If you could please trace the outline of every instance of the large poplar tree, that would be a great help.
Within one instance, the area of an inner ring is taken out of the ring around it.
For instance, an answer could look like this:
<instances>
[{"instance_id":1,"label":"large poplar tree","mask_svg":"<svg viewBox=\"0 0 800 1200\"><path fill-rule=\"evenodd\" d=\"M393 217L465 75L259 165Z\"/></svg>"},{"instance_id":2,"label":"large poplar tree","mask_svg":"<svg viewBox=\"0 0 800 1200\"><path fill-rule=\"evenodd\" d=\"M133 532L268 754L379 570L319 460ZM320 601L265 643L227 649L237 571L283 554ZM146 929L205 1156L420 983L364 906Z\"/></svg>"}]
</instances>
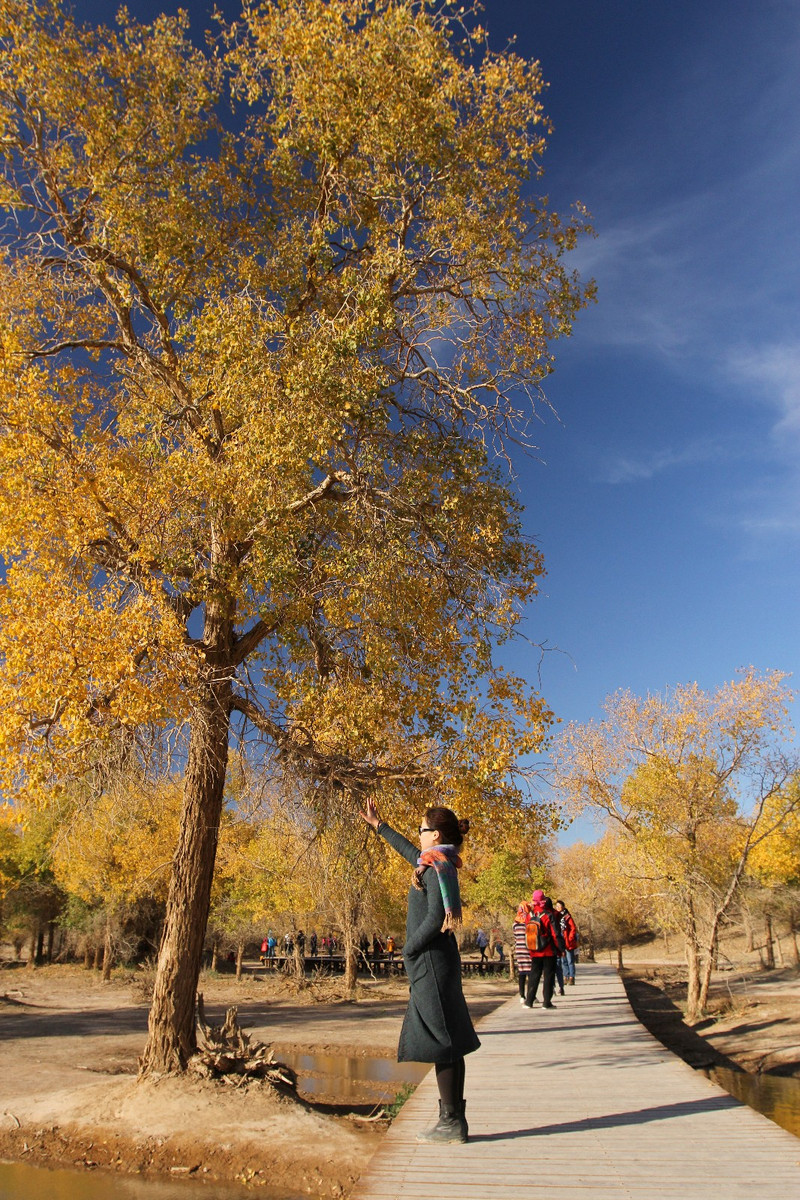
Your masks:
<instances>
[{"instance_id":1,"label":"large poplar tree","mask_svg":"<svg viewBox=\"0 0 800 1200\"><path fill-rule=\"evenodd\" d=\"M500 449L538 408L555 338L566 334L587 293L563 264L585 218L561 221L535 193L545 135L539 65L490 49L470 15L424 0L282 0L244 8L240 20L197 47L181 14L141 26L122 10L113 29L80 26L56 0L0 0L0 464L0 538L7 571L0 595L0 740L6 792L28 801L54 796L119 731L187 729L182 812L143 1071L181 1070L194 1048L193 1003L208 909L230 740L257 729L269 750L318 794L423 781L490 818L493 805L520 804L511 774L519 756L540 746L549 718L542 700L493 663L493 647L511 633L543 570L540 555L525 537Z\"/></svg>"}]
</instances>

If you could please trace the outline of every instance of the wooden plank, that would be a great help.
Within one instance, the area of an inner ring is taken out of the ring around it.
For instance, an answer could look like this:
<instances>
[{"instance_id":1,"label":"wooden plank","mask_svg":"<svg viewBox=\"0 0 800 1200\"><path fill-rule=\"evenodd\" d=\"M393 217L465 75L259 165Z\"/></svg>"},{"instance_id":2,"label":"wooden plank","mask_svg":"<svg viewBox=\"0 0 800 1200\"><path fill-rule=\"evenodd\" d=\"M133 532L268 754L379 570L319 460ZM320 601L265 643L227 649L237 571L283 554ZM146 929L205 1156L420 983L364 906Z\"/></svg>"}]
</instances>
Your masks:
<instances>
[{"instance_id":1,"label":"wooden plank","mask_svg":"<svg viewBox=\"0 0 800 1200\"><path fill-rule=\"evenodd\" d=\"M556 1193L563 1200L681 1200L797 1200L800 1196L800 1140L725 1093L667 1051L635 1019L618 976L609 966L581 964L579 981L552 1011L523 1008L515 996L478 1025L483 1047L467 1059L467 1109L471 1140L465 1145L434 1146L417 1143L416 1135L433 1124L438 1103L434 1072L430 1072L404 1107L352 1195L357 1200L537 1200Z\"/></svg>"}]
</instances>

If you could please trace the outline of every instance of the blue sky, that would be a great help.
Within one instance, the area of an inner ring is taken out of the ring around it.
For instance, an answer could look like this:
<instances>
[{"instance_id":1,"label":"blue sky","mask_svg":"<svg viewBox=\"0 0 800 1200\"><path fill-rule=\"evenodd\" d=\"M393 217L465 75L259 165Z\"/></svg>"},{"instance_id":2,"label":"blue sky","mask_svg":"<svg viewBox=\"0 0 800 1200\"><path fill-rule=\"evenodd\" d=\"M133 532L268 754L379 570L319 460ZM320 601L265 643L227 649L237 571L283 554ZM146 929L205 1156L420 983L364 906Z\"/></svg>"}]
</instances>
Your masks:
<instances>
[{"instance_id":1,"label":"blue sky","mask_svg":"<svg viewBox=\"0 0 800 1200\"><path fill-rule=\"evenodd\" d=\"M580 317L573 338L563 344L547 392L560 420L549 418L536 430L541 461L517 461L528 529L543 548L549 576L527 622L527 635L559 650L521 653L518 659L563 721L598 718L604 698L621 687L642 694L692 680L711 690L748 665L798 672L797 602L800 591L800 232L800 6L787 0L662 0L489 0L484 17L496 46L514 34L519 52L540 59L549 86L545 106L556 127L545 161L544 187L557 209L580 198L591 210L598 237L575 255L578 267L598 280L599 303Z\"/></svg>"},{"instance_id":2,"label":"blue sky","mask_svg":"<svg viewBox=\"0 0 800 1200\"><path fill-rule=\"evenodd\" d=\"M543 654L520 641L513 653L514 666L535 682L562 721L598 718L604 698L621 687L639 694L694 680L711 690L747 665L798 673L797 597L800 590L800 225L800 4L788 0L485 0L484 22L497 49L514 37L519 53L540 59L549 88L544 103L556 127L545 160L544 189L559 210L580 199L591 209L598 236L575 255L576 267L597 279L600 301L579 319L573 339L563 344L547 392L559 418L547 414L535 430L539 455L517 459L518 481L529 532L543 548L549 574L524 628L531 641L549 647ZM133 15L149 20L163 5L144 0L129 0ZM188 3L198 34L211 4ZM76 3L78 16L106 16L98 4Z\"/></svg>"}]
</instances>

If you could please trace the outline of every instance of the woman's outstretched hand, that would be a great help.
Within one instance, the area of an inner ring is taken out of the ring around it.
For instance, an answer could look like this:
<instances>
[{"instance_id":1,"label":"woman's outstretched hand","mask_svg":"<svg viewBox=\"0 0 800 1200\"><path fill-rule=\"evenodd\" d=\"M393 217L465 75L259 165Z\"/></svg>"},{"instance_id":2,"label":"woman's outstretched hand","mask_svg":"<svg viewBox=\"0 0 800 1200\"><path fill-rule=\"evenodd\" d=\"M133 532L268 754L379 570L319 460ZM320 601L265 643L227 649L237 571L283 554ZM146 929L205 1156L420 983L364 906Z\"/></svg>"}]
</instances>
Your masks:
<instances>
[{"instance_id":1,"label":"woman's outstretched hand","mask_svg":"<svg viewBox=\"0 0 800 1200\"><path fill-rule=\"evenodd\" d=\"M360 812L360 816L376 830L381 821L375 804L372 799L367 799L365 806L365 810Z\"/></svg>"}]
</instances>

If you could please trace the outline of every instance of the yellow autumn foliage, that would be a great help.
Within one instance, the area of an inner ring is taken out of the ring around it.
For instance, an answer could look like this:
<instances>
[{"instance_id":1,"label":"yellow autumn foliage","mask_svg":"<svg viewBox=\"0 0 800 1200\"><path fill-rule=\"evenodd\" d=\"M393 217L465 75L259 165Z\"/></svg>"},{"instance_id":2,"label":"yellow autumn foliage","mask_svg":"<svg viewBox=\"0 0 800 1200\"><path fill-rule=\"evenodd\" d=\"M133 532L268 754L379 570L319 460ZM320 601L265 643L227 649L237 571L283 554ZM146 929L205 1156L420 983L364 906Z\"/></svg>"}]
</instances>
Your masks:
<instances>
[{"instance_id":1,"label":"yellow autumn foliage","mask_svg":"<svg viewBox=\"0 0 800 1200\"><path fill-rule=\"evenodd\" d=\"M490 823L494 811L522 806L520 759L543 746L551 714L526 683L496 666L496 646L512 636L544 570L541 556L526 536L502 446L537 412L554 347L592 295L564 258L588 227L583 210L564 220L537 194L546 123L539 65L490 48L484 33L447 6L416 0L280 0L243 8L240 18L195 46L185 12L141 24L123 9L110 28L78 24L60 0L0 0L0 472L0 537L6 568L0 603L0 788L28 803L46 804L92 763L98 744L124 731L188 728L183 814L168 913L155 1008L177 991L172 967L197 975L222 810L230 734L257 735L287 773L324 787L401 789L422 781ZM171 1070L175 1045L158 1061Z\"/></svg>"}]
</instances>

